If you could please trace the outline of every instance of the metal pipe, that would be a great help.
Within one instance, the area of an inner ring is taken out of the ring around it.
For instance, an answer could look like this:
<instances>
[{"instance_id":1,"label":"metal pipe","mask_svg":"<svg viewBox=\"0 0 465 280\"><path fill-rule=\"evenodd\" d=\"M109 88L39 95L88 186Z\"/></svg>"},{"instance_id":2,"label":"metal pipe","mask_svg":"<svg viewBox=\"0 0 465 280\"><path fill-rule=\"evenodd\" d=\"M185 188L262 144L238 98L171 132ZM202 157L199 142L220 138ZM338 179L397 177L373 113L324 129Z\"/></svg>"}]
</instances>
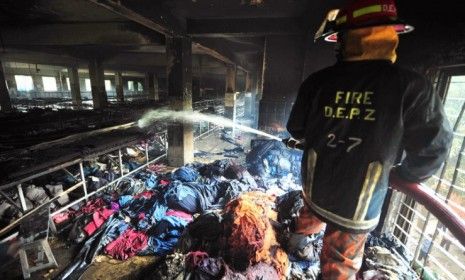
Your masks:
<instances>
[{"instance_id":1,"label":"metal pipe","mask_svg":"<svg viewBox=\"0 0 465 280\"><path fill-rule=\"evenodd\" d=\"M18 194L20 201L22 209L23 209L23 213L27 211L27 207L26 202L24 195L24 194L21 184L18 184L17 186Z\"/></svg>"}]
</instances>

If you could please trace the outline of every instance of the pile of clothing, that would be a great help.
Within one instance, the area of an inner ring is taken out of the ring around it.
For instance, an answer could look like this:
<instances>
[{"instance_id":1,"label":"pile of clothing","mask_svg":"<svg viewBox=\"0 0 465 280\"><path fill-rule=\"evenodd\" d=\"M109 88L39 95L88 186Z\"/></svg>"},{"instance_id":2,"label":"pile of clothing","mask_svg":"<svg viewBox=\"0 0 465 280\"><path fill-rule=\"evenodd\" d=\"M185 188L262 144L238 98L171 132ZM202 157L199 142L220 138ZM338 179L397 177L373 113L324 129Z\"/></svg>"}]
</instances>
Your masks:
<instances>
[{"instance_id":1,"label":"pile of clothing","mask_svg":"<svg viewBox=\"0 0 465 280\"><path fill-rule=\"evenodd\" d=\"M255 175L265 179L272 178L280 178L288 176L292 176L298 184L300 180L301 159L304 152L287 148L282 142L274 140L256 139L251 141L251 151L247 154L246 159L247 166L252 175Z\"/></svg>"},{"instance_id":2,"label":"pile of clothing","mask_svg":"<svg viewBox=\"0 0 465 280\"><path fill-rule=\"evenodd\" d=\"M296 233L296 220L304 204L300 186L291 169L273 160L265 161L266 157L276 155L262 152L261 162L266 162L272 171L263 177L229 159L215 161L208 164L195 163L186 165L166 174L162 166L152 165L116 183L91 200L54 216L53 220L59 225L68 224L61 232L71 241L83 245L74 260L56 279L77 279L91 263L96 254L105 254L119 260L125 260L137 255L142 256L152 255L162 257L151 279L318 279L320 272L319 256L322 249L324 231L309 236ZM395 272L399 279L407 279L409 258L401 246L387 236L373 236L368 237L364 264L359 279L383 279L375 277L391 277ZM276 143L266 141L267 148L259 148L263 151L276 151ZM386 258L389 252L397 261ZM390 248L388 252L377 247ZM98 174L95 170L88 174Z\"/></svg>"},{"instance_id":3,"label":"pile of clothing","mask_svg":"<svg viewBox=\"0 0 465 280\"><path fill-rule=\"evenodd\" d=\"M75 208L71 208L54 216L53 220L58 225L69 224L61 231L72 242L83 244L83 249L93 240L93 246L99 249L97 253L104 253L116 259L124 260L136 255L168 256L181 248L187 260L193 260L191 265L186 264L184 274L194 274L198 269L203 270L216 265L222 275L256 275L262 272L273 277L268 279L284 279L290 267L288 255L280 244L275 230L279 222L277 208L277 196L265 192L270 188L265 184L258 184L248 170L230 160L219 160L209 164L190 164L179 168L169 173L163 173L162 169L152 166L120 181L114 186L108 188L93 199ZM81 268L74 271L79 274L89 264L88 254L81 253L69 267L67 275L58 279L67 279L74 275L70 267ZM200 252L201 262L194 252Z\"/></svg>"},{"instance_id":4,"label":"pile of clothing","mask_svg":"<svg viewBox=\"0 0 465 280\"><path fill-rule=\"evenodd\" d=\"M419 278L415 271L411 268L410 264L413 259L413 257L399 241L392 234L382 233L384 234L373 233L368 236L365 248L363 264L358 279L361 280L392 279L406 280L415 279L419 279Z\"/></svg>"}]
</instances>

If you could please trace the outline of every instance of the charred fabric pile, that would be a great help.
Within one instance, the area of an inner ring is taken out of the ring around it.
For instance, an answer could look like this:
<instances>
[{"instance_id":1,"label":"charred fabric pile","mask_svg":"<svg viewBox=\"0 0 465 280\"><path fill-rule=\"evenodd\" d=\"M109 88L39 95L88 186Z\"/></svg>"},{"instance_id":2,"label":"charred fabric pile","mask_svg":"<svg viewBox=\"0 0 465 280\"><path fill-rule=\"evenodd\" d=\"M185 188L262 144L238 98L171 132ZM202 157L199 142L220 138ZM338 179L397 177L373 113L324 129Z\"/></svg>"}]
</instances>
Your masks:
<instances>
[{"instance_id":1,"label":"charred fabric pile","mask_svg":"<svg viewBox=\"0 0 465 280\"><path fill-rule=\"evenodd\" d=\"M309 236L295 234L294 229L299 213L304 204L299 181L301 153L287 150L281 142L255 140L247 157L247 168L228 159L215 161L209 164L196 163L187 165L167 173L158 165L151 165L146 169L111 186L93 199L53 216L58 231L71 242L79 244L81 248L74 260L56 279L78 279L92 263L96 255L105 254L122 261L137 255L148 255L159 256L160 260L147 279L317 279L319 274L319 254L322 249L323 232ZM401 279L410 279L408 265L409 258L392 238L384 236L374 236L368 239L365 264L359 279L383 279L394 274ZM97 188L112 172L100 170L87 170ZM128 164L127 169L136 168Z\"/></svg>"}]
</instances>

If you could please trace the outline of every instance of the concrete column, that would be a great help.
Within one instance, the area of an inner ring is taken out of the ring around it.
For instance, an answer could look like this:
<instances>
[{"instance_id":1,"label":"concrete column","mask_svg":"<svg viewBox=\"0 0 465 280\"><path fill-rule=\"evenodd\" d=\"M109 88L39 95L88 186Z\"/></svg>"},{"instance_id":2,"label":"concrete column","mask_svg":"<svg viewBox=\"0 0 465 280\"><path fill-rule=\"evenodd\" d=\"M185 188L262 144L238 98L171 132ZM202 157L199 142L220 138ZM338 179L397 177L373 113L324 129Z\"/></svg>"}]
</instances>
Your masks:
<instances>
[{"instance_id":1,"label":"concrete column","mask_svg":"<svg viewBox=\"0 0 465 280\"><path fill-rule=\"evenodd\" d=\"M225 117L231 119L234 123L236 120L236 100L237 96L236 91L236 78L237 70L235 65L228 65L226 71L226 83L225 90L226 88L225 97ZM233 136L234 136L234 128L230 129L227 130L231 131Z\"/></svg>"},{"instance_id":2,"label":"concrete column","mask_svg":"<svg viewBox=\"0 0 465 280\"><path fill-rule=\"evenodd\" d=\"M105 88L104 79L104 71L101 59L92 59L89 63L89 75L91 83L92 97L93 101L94 109L99 109L107 107L107 96Z\"/></svg>"},{"instance_id":3,"label":"concrete column","mask_svg":"<svg viewBox=\"0 0 465 280\"><path fill-rule=\"evenodd\" d=\"M155 101L159 101L160 100L159 93L159 87L158 78L156 74L154 74L153 77L153 97Z\"/></svg>"},{"instance_id":4,"label":"concrete column","mask_svg":"<svg viewBox=\"0 0 465 280\"><path fill-rule=\"evenodd\" d=\"M166 37L166 51L168 64L167 67L168 93L171 109L178 111L192 112L192 46L191 39L186 37ZM168 164L171 166L180 166L193 161L193 151L194 147L193 138L193 129L191 123L177 123L168 125Z\"/></svg>"},{"instance_id":5,"label":"concrete column","mask_svg":"<svg viewBox=\"0 0 465 280\"><path fill-rule=\"evenodd\" d=\"M121 72L116 72L115 75L115 89L118 103L119 102L124 102L124 88L122 74Z\"/></svg>"},{"instance_id":6,"label":"concrete column","mask_svg":"<svg viewBox=\"0 0 465 280\"><path fill-rule=\"evenodd\" d=\"M64 86L62 80L62 75L60 71L55 75L55 78L57 87L57 91L60 92L64 91Z\"/></svg>"},{"instance_id":7,"label":"concrete column","mask_svg":"<svg viewBox=\"0 0 465 280\"><path fill-rule=\"evenodd\" d=\"M148 93L149 99L157 101L159 99L158 94L158 80L155 74L151 73L146 73L145 77L145 81L144 86L146 87L144 91L145 91L147 95Z\"/></svg>"},{"instance_id":8,"label":"concrete column","mask_svg":"<svg viewBox=\"0 0 465 280\"><path fill-rule=\"evenodd\" d=\"M143 89L145 95L147 95L148 99L151 99L152 97L151 90L154 88L151 88L151 83L153 83L153 75L150 73L145 73Z\"/></svg>"},{"instance_id":9,"label":"concrete column","mask_svg":"<svg viewBox=\"0 0 465 280\"><path fill-rule=\"evenodd\" d=\"M37 75L32 75L33 82L34 86L34 90L37 92L43 92L44 90L43 82L42 77L42 76L35 74Z\"/></svg>"},{"instance_id":10,"label":"concrete column","mask_svg":"<svg viewBox=\"0 0 465 280\"><path fill-rule=\"evenodd\" d=\"M245 84L245 92L251 92L252 90L251 85L252 87L252 80L251 73L247 72L246 71Z\"/></svg>"},{"instance_id":11,"label":"concrete column","mask_svg":"<svg viewBox=\"0 0 465 280\"><path fill-rule=\"evenodd\" d=\"M0 106L1 106L0 110L3 112L8 112L12 111L11 100L10 101L9 91L7 87L2 64L0 60Z\"/></svg>"},{"instance_id":12,"label":"concrete column","mask_svg":"<svg viewBox=\"0 0 465 280\"><path fill-rule=\"evenodd\" d=\"M66 70L68 70L69 83L72 99L73 106L79 107L82 106L82 101L80 89L80 84L79 79L78 68L76 67L70 67Z\"/></svg>"},{"instance_id":13,"label":"concrete column","mask_svg":"<svg viewBox=\"0 0 465 280\"><path fill-rule=\"evenodd\" d=\"M305 37L302 35L273 35L265 37L265 42L263 68L263 94L260 102L259 119L259 128L267 130L273 126L278 125L284 129L299 88L302 81L304 49Z\"/></svg>"}]
</instances>

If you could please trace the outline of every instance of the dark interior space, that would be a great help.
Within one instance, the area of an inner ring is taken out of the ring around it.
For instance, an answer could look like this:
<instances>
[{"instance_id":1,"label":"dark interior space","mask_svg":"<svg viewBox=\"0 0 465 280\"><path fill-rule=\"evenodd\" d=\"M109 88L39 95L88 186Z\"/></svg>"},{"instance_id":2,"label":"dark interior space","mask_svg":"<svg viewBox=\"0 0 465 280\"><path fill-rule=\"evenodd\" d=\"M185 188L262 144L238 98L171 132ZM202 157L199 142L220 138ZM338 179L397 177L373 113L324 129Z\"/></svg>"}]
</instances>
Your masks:
<instances>
[{"instance_id":1,"label":"dark interior space","mask_svg":"<svg viewBox=\"0 0 465 280\"><path fill-rule=\"evenodd\" d=\"M351 0L309 1L305 0L0 0L0 249L21 239L21 253L0 264L0 279L321 279L320 262L324 233L297 235L295 221L302 213L306 197L302 197L301 159L309 155L280 142L292 136L286 126L302 83L311 74L336 63L336 44L313 38L329 10L345 7ZM440 96L453 133L452 147L444 165L422 184L449 211L460 227L465 219L465 167L462 158L465 151L465 20L462 1L450 0L438 1L396 0L398 16L414 27L413 32L399 35L396 64L426 77L434 92ZM362 267L356 279L465 279L464 237L449 228L442 230L442 220L418 199L390 188L376 228L366 240ZM359 0L368 6L379 0ZM30 250L36 258L23 255ZM344 197L341 192L332 197Z\"/></svg>"}]
</instances>

